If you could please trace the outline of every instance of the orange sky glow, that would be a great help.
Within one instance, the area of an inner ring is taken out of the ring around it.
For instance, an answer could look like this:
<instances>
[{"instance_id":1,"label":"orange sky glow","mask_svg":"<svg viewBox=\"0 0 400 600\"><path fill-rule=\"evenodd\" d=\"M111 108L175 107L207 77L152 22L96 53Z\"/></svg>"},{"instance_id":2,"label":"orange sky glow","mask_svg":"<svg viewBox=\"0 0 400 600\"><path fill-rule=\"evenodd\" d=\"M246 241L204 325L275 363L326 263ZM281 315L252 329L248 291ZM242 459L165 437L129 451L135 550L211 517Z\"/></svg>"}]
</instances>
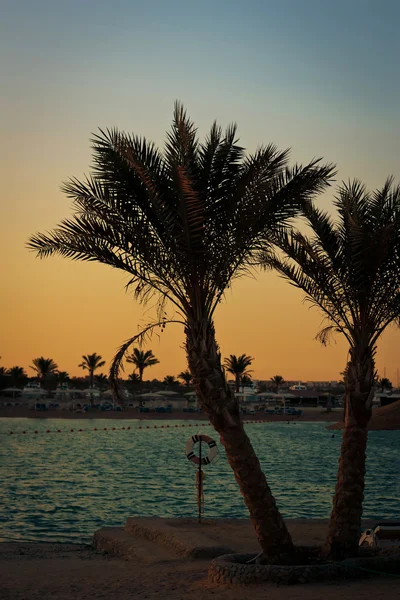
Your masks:
<instances>
[{"instance_id":1,"label":"orange sky glow","mask_svg":"<svg viewBox=\"0 0 400 600\"><path fill-rule=\"evenodd\" d=\"M236 120L241 143L252 153L259 144L275 143L281 148L292 147L292 162L307 162L317 155L338 165L338 182L357 176L371 188L380 187L391 173L399 181L400 118L396 77L398 37L385 30L399 20L387 18L383 23L379 6L370 22L346 3L311 9L306 2L287 11L277 2L253 11L238 2L235 11L210 2L207 10L193 7L182 10L159 1L157 10L143 3L118 3L119 10L107 3L90 11L86 3L39 3L11 3L5 12L0 47L4 59L4 91L0 103L2 126L0 257L2 288L0 302L0 366L22 366L32 375L29 365L38 356L51 357L72 376L84 374L78 367L83 354L98 352L109 362L118 346L156 316L150 306L142 307L124 290L125 276L102 265L74 262L59 258L39 260L24 247L31 234L50 229L72 212L69 202L60 191L60 184L71 176L81 177L90 170L90 135L100 127L116 127L145 136L161 145L171 121L174 99L180 99L197 125L202 139L215 118L223 127ZM216 334L223 356L246 353L254 357L253 378L265 380L279 373L287 380L338 380L346 362L347 344L339 337L326 348L313 339L321 326L322 314L302 302L303 294L270 272L235 282L216 314ZM145 373L145 378L175 375L186 368L182 327L173 324L147 345L161 361ZM398 383L400 331L389 327L378 346L377 365L379 373ZM318 200L319 205L331 212L334 187ZM357 41L351 19L359 24ZM378 53L368 41L373 37Z\"/></svg>"}]
</instances>

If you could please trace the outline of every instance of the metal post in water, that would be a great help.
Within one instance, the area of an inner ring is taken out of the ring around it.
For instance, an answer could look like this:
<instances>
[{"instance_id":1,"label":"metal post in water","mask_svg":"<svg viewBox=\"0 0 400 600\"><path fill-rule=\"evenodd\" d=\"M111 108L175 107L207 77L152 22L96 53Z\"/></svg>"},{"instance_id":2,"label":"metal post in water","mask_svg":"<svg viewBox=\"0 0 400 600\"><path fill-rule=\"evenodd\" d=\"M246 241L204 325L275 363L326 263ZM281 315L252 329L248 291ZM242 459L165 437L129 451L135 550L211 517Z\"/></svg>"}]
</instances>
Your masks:
<instances>
[{"instance_id":1,"label":"metal post in water","mask_svg":"<svg viewBox=\"0 0 400 600\"><path fill-rule=\"evenodd\" d=\"M198 477L198 522L201 523L201 509L202 489L202 473L201 469L202 457L202 445L201 438L200 436L199 447L199 456Z\"/></svg>"}]
</instances>

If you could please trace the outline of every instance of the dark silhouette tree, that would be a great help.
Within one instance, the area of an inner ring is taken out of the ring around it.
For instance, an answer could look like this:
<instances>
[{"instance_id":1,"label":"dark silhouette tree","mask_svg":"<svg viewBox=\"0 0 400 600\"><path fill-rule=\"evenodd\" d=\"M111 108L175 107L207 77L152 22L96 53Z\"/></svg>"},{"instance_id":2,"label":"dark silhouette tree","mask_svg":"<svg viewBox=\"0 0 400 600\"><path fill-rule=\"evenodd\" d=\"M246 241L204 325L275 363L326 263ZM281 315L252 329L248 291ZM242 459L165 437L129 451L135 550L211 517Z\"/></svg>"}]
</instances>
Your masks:
<instances>
[{"instance_id":1,"label":"dark silhouette tree","mask_svg":"<svg viewBox=\"0 0 400 600\"><path fill-rule=\"evenodd\" d=\"M382 377L377 380L377 382L380 388L381 392L383 392L386 390L392 390L393 386L392 382L387 378L386 377Z\"/></svg>"},{"instance_id":2,"label":"dark silhouette tree","mask_svg":"<svg viewBox=\"0 0 400 600\"><path fill-rule=\"evenodd\" d=\"M275 268L291 283L305 292L308 301L322 310L329 324L316 336L325 345L333 332L340 332L349 343L349 361L344 371L345 395L345 421L337 481L327 540L327 551L332 558L339 559L357 555L359 548L364 485L367 438L367 427L371 414L375 376L375 356L378 339L389 324L399 319L400 311L400 188L389 179L382 188L371 193L357 180L340 186L335 202L338 214L335 221L310 203L304 203L303 214L314 235L309 237L297 231L279 233L274 240L282 252L279 256L271 251L264 256L265 263Z\"/></svg>"},{"instance_id":3,"label":"dark silhouette tree","mask_svg":"<svg viewBox=\"0 0 400 600\"><path fill-rule=\"evenodd\" d=\"M94 379L101 389L103 389L107 387L109 379L108 376L103 373L101 373L94 376Z\"/></svg>"},{"instance_id":4,"label":"dark silhouette tree","mask_svg":"<svg viewBox=\"0 0 400 600\"><path fill-rule=\"evenodd\" d=\"M154 365L159 364L159 360L156 358L151 350L145 351L139 350L138 348L134 348L132 354L127 356L126 359L127 362L133 364L139 372L139 378L140 384L143 380L143 374L145 369L149 367Z\"/></svg>"},{"instance_id":5,"label":"dark silhouette tree","mask_svg":"<svg viewBox=\"0 0 400 600\"><path fill-rule=\"evenodd\" d=\"M174 376L169 375L164 377L163 383L170 387L174 387L175 386L179 383Z\"/></svg>"},{"instance_id":6,"label":"dark silhouette tree","mask_svg":"<svg viewBox=\"0 0 400 600\"><path fill-rule=\"evenodd\" d=\"M41 386L44 386L46 379L50 376L55 374L58 368L58 366L53 359L49 358L40 357L32 360L33 364L29 367L36 372L38 378Z\"/></svg>"},{"instance_id":7,"label":"dark silhouette tree","mask_svg":"<svg viewBox=\"0 0 400 600\"><path fill-rule=\"evenodd\" d=\"M132 373L128 375L128 379L133 383L135 384L139 384L141 383L139 375L136 373Z\"/></svg>"},{"instance_id":8,"label":"dark silhouette tree","mask_svg":"<svg viewBox=\"0 0 400 600\"><path fill-rule=\"evenodd\" d=\"M90 388L94 387L93 386L95 370L96 371L107 363L103 359L102 361L102 356L96 353L85 355L82 356L82 362L78 366L84 370L87 370L89 373L90 384Z\"/></svg>"},{"instance_id":9,"label":"dark silhouette tree","mask_svg":"<svg viewBox=\"0 0 400 600\"><path fill-rule=\"evenodd\" d=\"M224 364L225 370L235 377L235 390L237 394L240 390L240 386L242 377L247 376L252 371L248 369L254 359L251 357L244 354L238 357L235 355L230 355L230 357L225 359Z\"/></svg>"},{"instance_id":10,"label":"dark silhouette tree","mask_svg":"<svg viewBox=\"0 0 400 600\"><path fill-rule=\"evenodd\" d=\"M155 292L159 299L158 319L123 344L116 356L110 372L112 382L116 382L121 364L130 346L140 340L155 327L166 325L166 308L174 306L179 317L168 320L184 324L188 365L200 404L218 433L242 493L265 555L279 561L293 553L293 544L242 423L238 403L226 382L214 330L214 312L234 279L248 273L261 249L268 245L274 232L287 226L298 213L300 206L325 189L333 176L334 169L315 161L305 166L288 167L288 151L280 151L274 145L262 146L252 155L247 155L236 139L236 126L229 126L225 133L214 123L205 141L199 143L195 127L180 104L176 104L172 124L163 153L144 138L123 133L115 129L100 132L93 140L94 174L83 182L73 179L63 187L74 203L74 217L62 222L52 233L34 235L28 244L41 258L56 254L72 259L96 261L125 271L138 299L146 302Z\"/></svg>"},{"instance_id":11,"label":"dark silhouette tree","mask_svg":"<svg viewBox=\"0 0 400 600\"><path fill-rule=\"evenodd\" d=\"M15 366L9 369L7 373L11 378L12 385L17 386L17 385L22 383L23 381L27 379L27 375L23 367Z\"/></svg>"},{"instance_id":12,"label":"dark silhouette tree","mask_svg":"<svg viewBox=\"0 0 400 600\"><path fill-rule=\"evenodd\" d=\"M56 376L57 374L57 380L58 384L62 384L60 385L67 383L70 379L68 372L64 371L57 371Z\"/></svg>"},{"instance_id":13,"label":"dark silhouette tree","mask_svg":"<svg viewBox=\"0 0 400 600\"><path fill-rule=\"evenodd\" d=\"M273 385L275 389L275 392L278 393L280 388L284 383L284 379L283 377L279 375L276 375L272 377L271 376L270 380Z\"/></svg>"},{"instance_id":14,"label":"dark silhouette tree","mask_svg":"<svg viewBox=\"0 0 400 600\"><path fill-rule=\"evenodd\" d=\"M178 374L178 379L181 379L184 383L186 387L189 387L192 382L192 376L189 370L185 370Z\"/></svg>"}]
</instances>

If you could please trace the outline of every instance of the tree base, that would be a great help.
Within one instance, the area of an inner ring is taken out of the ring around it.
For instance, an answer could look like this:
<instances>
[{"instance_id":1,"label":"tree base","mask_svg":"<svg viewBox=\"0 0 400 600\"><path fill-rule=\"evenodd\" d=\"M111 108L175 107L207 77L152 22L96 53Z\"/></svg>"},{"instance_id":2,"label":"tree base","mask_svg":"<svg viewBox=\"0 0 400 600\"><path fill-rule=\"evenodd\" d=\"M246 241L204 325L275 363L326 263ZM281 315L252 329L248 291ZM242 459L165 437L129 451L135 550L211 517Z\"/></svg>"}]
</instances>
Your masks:
<instances>
[{"instance_id":1,"label":"tree base","mask_svg":"<svg viewBox=\"0 0 400 600\"><path fill-rule=\"evenodd\" d=\"M321 547L297 547L291 564L263 564L255 561L257 554L233 554L220 556L211 562L208 572L208 580L215 584L242 584L272 582L283 585L289 585L339 579L353 579L386 574L391 575L400 573L400 548L393 549L391 553L372 554L370 550L357 557L338 562L329 561L323 558Z\"/></svg>"}]
</instances>

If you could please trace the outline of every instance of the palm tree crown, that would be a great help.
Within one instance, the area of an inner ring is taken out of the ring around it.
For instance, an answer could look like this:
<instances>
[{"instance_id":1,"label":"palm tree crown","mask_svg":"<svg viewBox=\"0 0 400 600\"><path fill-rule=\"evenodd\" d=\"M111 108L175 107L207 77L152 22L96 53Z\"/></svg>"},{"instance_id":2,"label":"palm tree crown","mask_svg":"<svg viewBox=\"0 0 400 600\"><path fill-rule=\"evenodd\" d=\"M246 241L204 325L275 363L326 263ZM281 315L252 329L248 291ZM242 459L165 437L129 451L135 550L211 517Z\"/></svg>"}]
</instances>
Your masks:
<instances>
[{"instance_id":1,"label":"palm tree crown","mask_svg":"<svg viewBox=\"0 0 400 600\"><path fill-rule=\"evenodd\" d=\"M101 356L96 353L91 354L82 356L82 362L78 366L85 370L89 370L90 383L90 387L93 387L94 374L96 370L100 368L106 364L104 360L103 361Z\"/></svg>"},{"instance_id":2,"label":"palm tree crown","mask_svg":"<svg viewBox=\"0 0 400 600\"><path fill-rule=\"evenodd\" d=\"M277 393L278 393L279 389L283 384L284 383L284 379L283 377L279 375L272 376L270 380L274 386Z\"/></svg>"},{"instance_id":3,"label":"palm tree crown","mask_svg":"<svg viewBox=\"0 0 400 600\"><path fill-rule=\"evenodd\" d=\"M326 187L333 173L332 166L319 166L317 160L304 167L288 168L288 151L279 151L273 144L259 148L254 155L246 157L236 138L236 126L229 126L225 133L214 123L204 143L198 143L195 127L180 104L176 104L172 128L168 134L164 154L146 139L112 130L102 131L93 138L94 174L83 182L73 179L64 185L64 192L74 201L75 213L72 219L64 220L51 234L36 234L27 245L42 257L57 254L70 258L104 263L127 272L137 297L144 300L156 291L190 317L201 307L211 316L232 278L245 272L262 246L270 241L270 233L296 215L301 204Z\"/></svg>"},{"instance_id":4,"label":"palm tree crown","mask_svg":"<svg viewBox=\"0 0 400 600\"><path fill-rule=\"evenodd\" d=\"M57 379L59 384L63 384L69 381L70 379L68 372L64 371L58 371L57 374Z\"/></svg>"},{"instance_id":5,"label":"palm tree crown","mask_svg":"<svg viewBox=\"0 0 400 600\"><path fill-rule=\"evenodd\" d=\"M22 380L27 377L27 375L23 367L15 366L9 369L7 373L11 378L13 385L17 385Z\"/></svg>"},{"instance_id":6,"label":"palm tree crown","mask_svg":"<svg viewBox=\"0 0 400 600\"><path fill-rule=\"evenodd\" d=\"M322 310L329 321L328 326L319 331L318 338L322 343L327 343L330 335L336 331L341 332L350 344L350 350L370 348L374 354L378 339L386 327L400 316L400 186L393 187L392 180L388 179L383 188L373 193L368 193L363 185L357 181L341 186L335 202L338 212L338 219L335 223L327 214L309 203L304 205L303 214L314 235L311 239L298 231L280 232L275 241L285 256L279 257L271 252L264 256L267 264L274 267L291 283L305 292L308 301Z\"/></svg>"},{"instance_id":7,"label":"palm tree crown","mask_svg":"<svg viewBox=\"0 0 400 600\"><path fill-rule=\"evenodd\" d=\"M163 383L167 385L168 386L174 386L178 383L175 377L176 376L174 376L169 375L164 377Z\"/></svg>"},{"instance_id":8,"label":"palm tree crown","mask_svg":"<svg viewBox=\"0 0 400 600\"><path fill-rule=\"evenodd\" d=\"M377 384L379 385L381 391L390 390L393 388L393 385L391 381L386 377L382 377L377 380Z\"/></svg>"},{"instance_id":9,"label":"palm tree crown","mask_svg":"<svg viewBox=\"0 0 400 600\"><path fill-rule=\"evenodd\" d=\"M232 374L235 378L235 384L236 392L238 393L240 388L241 380L243 376L247 376L250 374L251 370L248 369L254 359L251 357L243 354L238 357L235 355L230 355L230 357L225 359L224 364L227 371Z\"/></svg>"},{"instance_id":10,"label":"palm tree crown","mask_svg":"<svg viewBox=\"0 0 400 600\"><path fill-rule=\"evenodd\" d=\"M185 383L186 387L189 387L192 381L192 376L189 370L186 370L179 373L178 378L182 380Z\"/></svg>"},{"instance_id":11,"label":"palm tree crown","mask_svg":"<svg viewBox=\"0 0 400 600\"><path fill-rule=\"evenodd\" d=\"M53 359L49 358L40 357L32 360L33 364L29 367L36 372L38 377L41 384L43 384L46 378L50 375L54 374L58 368L58 366Z\"/></svg>"},{"instance_id":12,"label":"palm tree crown","mask_svg":"<svg viewBox=\"0 0 400 600\"><path fill-rule=\"evenodd\" d=\"M145 368L158 364L159 364L159 360L156 358L151 350L145 351L139 350L138 348L134 348L132 354L126 357L127 362L135 365L135 367L139 372L139 379L141 383L143 380L143 373Z\"/></svg>"}]
</instances>

